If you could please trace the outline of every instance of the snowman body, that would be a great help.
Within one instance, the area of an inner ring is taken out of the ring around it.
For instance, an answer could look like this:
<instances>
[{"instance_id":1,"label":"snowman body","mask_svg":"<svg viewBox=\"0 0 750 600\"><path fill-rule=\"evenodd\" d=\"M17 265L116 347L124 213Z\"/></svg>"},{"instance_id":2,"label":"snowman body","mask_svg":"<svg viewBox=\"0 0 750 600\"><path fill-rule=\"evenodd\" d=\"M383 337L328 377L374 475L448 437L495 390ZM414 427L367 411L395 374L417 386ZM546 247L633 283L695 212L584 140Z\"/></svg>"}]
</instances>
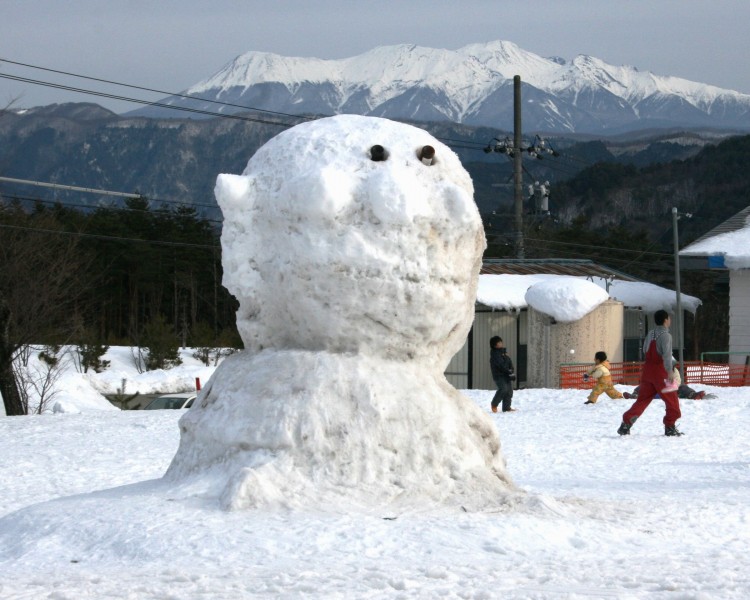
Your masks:
<instances>
[{"instance_id":1,"label":"snowman body","mask_svg":"<svg viewBox=\"0 0 750 600\"><path fill-rule=\"evenodd\" d=\"M225 508L341 505L342 496L353 506L393 504L452 503L480 507L497 501L497 493L513 489L502 458L498 436L490 417L448 384L443 373L452 356L462 347L471 326L484 241L482 223L474 203L472 181L453 152L423 130L384 119L342 115L299 125L273 138L254 155L242 175L219 175L215 194L224 215L222 238L224 284L240 303L236 321L246 349L222 362L191 410L181 418L181 444L166 477L178 481L204 482Z\"/></svg>"}]
</instances>

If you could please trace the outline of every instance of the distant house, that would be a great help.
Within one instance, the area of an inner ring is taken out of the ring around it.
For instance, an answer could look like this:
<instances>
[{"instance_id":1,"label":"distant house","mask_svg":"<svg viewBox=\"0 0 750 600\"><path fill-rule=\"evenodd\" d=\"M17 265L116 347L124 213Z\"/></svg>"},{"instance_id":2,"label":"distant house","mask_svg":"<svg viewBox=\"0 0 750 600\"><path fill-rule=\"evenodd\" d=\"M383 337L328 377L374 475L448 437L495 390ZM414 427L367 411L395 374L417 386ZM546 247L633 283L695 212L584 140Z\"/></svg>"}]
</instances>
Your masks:
<instances>
[{"instance_id":1,"label":"distant house","mask_svg":"<svg viewBox=\"0 0 750 600\"><path fill-rule=\"evenodd\" d=\"M695 269L718 270L728 272L729 280L729 364L750 364L750 207L748 207L713 229L680 251L681 266L686 269Z\"/></svg>"},{"instance_id":2,"label":"distant house","mask_svg":"<svg viewBox=\"0 0 750 600\"><path fill-rule=\"evenodd\" d=\"M587 260L509 259L485 261L481 270L473 327L463 348L452 360L446 372L447 379L458 389L494 389L489 367L489 338L496 334L502 337L516 367L518 387L557 387L559 383L559 366L566 363L592 362L595 351L604 350L612 361L640 361L643 337L651 326L652 313L662 308L674 313L677 293ZM697 298L682 294L680 306L694 314L701 302Z\"/></svg>"}]
</instances>

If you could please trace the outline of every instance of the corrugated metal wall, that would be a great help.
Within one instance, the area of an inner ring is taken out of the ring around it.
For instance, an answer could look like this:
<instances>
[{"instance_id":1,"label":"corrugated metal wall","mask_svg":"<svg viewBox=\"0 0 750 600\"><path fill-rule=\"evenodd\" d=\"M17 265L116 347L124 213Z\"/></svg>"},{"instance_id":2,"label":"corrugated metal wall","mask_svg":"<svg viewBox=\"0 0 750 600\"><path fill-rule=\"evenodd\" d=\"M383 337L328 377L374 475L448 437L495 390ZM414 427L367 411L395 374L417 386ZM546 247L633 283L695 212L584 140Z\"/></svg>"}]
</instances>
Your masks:
<instances>
[{"instance_id":1,"label":"corrugated metal wall","mask_svg":"<svg viewBox=\"0 0 750 600\"><path fill-rule=\"evenodd\" d=\"M461 350L452 358L445 372L446 378L451 385L457 389L469 389L469 378L468 374L469 356L469 342L473 336L469 335Z\"/></svg>"},{"instance_id":2,"label":"corrugated metal wall","mask_svg":"<svg viewBox=\"0 0 750 600\"><path fill-rule=\"evenodd\" d=\"M497 334L502 338L516 369L519 379L516 385L525 383L521 376L525 372L525 346L528 341L527 321L529 313L525 310L518 312L494 311L484 305L477 305L472 332L463 347L453 358L446 369L445 375L450 384L459 389L495 389L489 365L489 339ZM472 364L471 382L468 374L470 355ZM469 351L469 340L472 340L472 352ZM523 364L518 363L523 357ZM520 358L519 353L524 355Z\"/></svg>"},{"instance_id":3,"label":"corrugated metal wall","mask_svg":"<svg viewBox=\"0 0 750 600\"><path fill-rule=\"evenodd\" d=\"M512 360L517 366L518 356L518 343L519 313L511 313L504 311L492 311L485 307L478 305L475 317L473 333L474 343L472 382L474 389L480 389L491 390L496 388L489 366L489 360L490 352L489 339L496 335L502 338Z\"/></svg>"},{"instance_id":4,"label":"corrugated metal wall","mask_svg":"<svg viewBox=\"0 0 750 600\"><path fill-rule=\"evenodd\" d=\"M638 361L643 360L642 346L647 330L647 321L645 313L639 309L626 309L624 313L624 337L623 360L628 361Z\"/></svg>"}]
</instances>

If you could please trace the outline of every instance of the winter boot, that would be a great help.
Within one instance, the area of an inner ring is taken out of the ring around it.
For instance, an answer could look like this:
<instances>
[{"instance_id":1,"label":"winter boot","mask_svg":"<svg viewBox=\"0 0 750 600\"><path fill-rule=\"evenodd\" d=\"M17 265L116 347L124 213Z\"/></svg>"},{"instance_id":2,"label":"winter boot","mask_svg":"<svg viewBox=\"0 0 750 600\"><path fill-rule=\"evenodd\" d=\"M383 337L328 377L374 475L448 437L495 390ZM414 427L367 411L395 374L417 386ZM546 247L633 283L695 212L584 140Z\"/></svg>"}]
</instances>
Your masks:
<instances>
[{"instance_id":1,"label":"winter boot","mask_svg":"<svg viewBox=\"0 0 750 600\"><path fill-rule=\"evenodd\" d=\"M665 436L680 436L684 435L683 433L677 430L676 426L672 425L674 426L665 426Z\"/></svg>"},{"instance_id":2,"label":"winter boot","mask_svg":"<svg viewBox=\"0 0 750 600\"><path fill-rule=\"evenodd\" d=\"M618 434L622 436L623 435L629 435L632 424L627 424L629 423L622 422L620 426L617 431Z\"/></svg>"},{"instance_id":3,"label":"winter boot","mask_svg":"<svg viewBox=\"0 0 750 600\"><path fill-rule=\"evenodd\" d=\"M491 409L493 413L497 413L498 411L498 407L493 405L492 404Z\"/></svg>"},{"instance_id":4,"label":"winter boot","mask_svg":"<svg viewBox=\"0 0 750 600\"><path fill-rule=\"evenodd\" d=\"M596 402L597 401L588 400L583 403L585 404L595 404Z\"/></svg>"}]
</instances>

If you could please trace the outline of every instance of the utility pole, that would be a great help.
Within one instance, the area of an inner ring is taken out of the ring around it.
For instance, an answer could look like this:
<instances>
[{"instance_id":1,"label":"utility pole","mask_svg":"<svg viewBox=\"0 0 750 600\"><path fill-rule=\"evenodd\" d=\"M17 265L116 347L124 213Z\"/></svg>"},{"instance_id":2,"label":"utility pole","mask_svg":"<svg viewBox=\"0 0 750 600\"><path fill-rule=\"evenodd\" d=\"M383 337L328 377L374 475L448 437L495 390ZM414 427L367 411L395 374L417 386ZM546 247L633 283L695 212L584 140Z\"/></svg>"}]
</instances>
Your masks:
<instances>
[{"instance_id":1,"label":"utility pole","mask_svg":"<svg viewBox=\"0 0 750 600\"><path fill-rule=\"evenodd\" d=\"M507 136L503 141L494 137L484 149L485 153L497 152L505 155L513 161L514 199L514 226L513 241L516 258L523 259L525 255L523 233L523 213L524 209L522 153L526 152L531 157L541 160L544 154L549 154L555 157L560 156L544 139L536 134L534 142L526 146L523 145L522 137L521 98L521 77L517 74L514 78L514 137L512 142ZM549 182L545 181L544 186L540 186L540 192L546 204L544 211L548 212Z\"/></svg>"},{"instance_id":2,"label":"utility pole","mask_svg":"<svg viewBox=\"0 0 750 600\"><path fill-rule=\"evenodd\" d=\"M675 275L677 326L677 337L679 344L678 354L679 354L680 373L683 380L685 375L683 360L684 333L683 328L683 314L681 304L681 288L680 275L678 221L681 215L676 207L672 207L673 233L674 263ZM693 215L688 213L684 215L689 218Z\"/></svg>"},{"instance_id":3,"label":"utility pole","mask_svg":"<svg viewBox=\"0 0 750 600\"><path fill-rule=\"evenodd\" d=\"M514 172L514 196L515 218L515 234L514 243L516 254L516 258L521 259L525 258L523 236L523 213L522 164L522 130L521 107L521 79L519 75L514 75L514 135L513 150Z\"/></svg>"}]
</instances>

